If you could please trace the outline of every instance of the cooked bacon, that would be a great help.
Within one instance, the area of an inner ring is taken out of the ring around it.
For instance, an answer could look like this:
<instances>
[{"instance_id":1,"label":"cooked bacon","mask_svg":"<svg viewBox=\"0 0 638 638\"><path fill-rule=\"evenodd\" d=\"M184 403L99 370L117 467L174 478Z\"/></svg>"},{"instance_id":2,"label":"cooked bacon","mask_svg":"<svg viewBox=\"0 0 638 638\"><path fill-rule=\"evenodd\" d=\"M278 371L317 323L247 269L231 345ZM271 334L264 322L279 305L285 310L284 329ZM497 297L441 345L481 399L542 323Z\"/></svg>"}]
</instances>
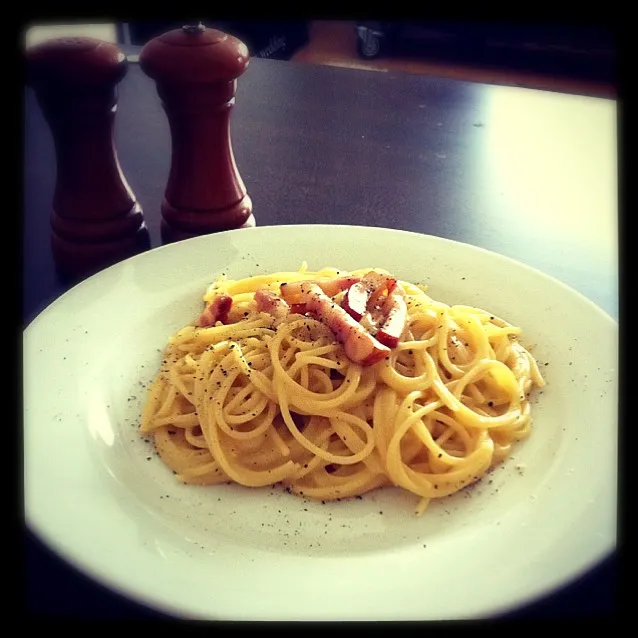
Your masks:
<instances>
[{"instance_id":1,"label":"cooked bacon","mask_svg":"<svg viewBox=\"0 0 638 638\"><path fill-rule=\"evenodd\" d=\"M344 297L342 303L343 308L358 322L366 312L372 310L375 305L385 300L385 294L389 295L393 291L397 284L396 278L390 275L379 273L375 271L370 271L358 282L352 285Z\"/></svg>"},{"instance_id":2,"label":"cooked bacon","mask_svg":"<svg viewBox=\"0 0 638 638\"><path fill-rule=\"evenodd\" d=\"M390 351L388 347L380 343L344 310L329 297L317 284L306 282L300 287L300 292L305 303L308 311L316 315L318 319L332 331L336 339L343 344L346 356L352 361L365 366L374 364L386 357Z\"/></svg>"},{"instance_id":3,"label":"cooked bacon","mask_svg":"<svg viewBox=\"0 0 638 638\"><path fill-rule=\"evenodd\" d=\"M398 344L399 340L405 329L407 318L407 306L403 292L398 286L388 297L382 308L385 318L375 335L376 339L381 343L391 348L395 348Z\"/></svg>"},{"instance_id":4,"label":"cooked bacon","mask_svg":"<svg viewBox=\"0 0 638 638\"><path fill-rule=\"evenodd\" d=\"M305 314L307 311L306 304L304 303L296 303L290 305L290 312L293 314Z\"/></svg>"},{"instance_id":5,"label":"cooked bacon","mask_svg":"<svg viewBox=\"0 0 638 638\"><path fill-rule=\"evenodd\" d=\"M397 286L397 279L391 275L379 273L375 271L370 271L362 280L368 287L370 291L370 297L368 303L369 307L379 303L385 296L390 294Z\"/></svg>"},{"instance_id":6,"label":"cooked bacon","mask_svg":"<svg viewBox=\"0 0 638 638\"><path fill-rule=\"evenodd\" d=\"M274 317L277 324L286 319L290 313L290 306L286 301L271 291L265 288L256 291L254 295L254 299L256 303L257 311L266 312Z\"/></svg>"},{"instance_id":7,"label":"cooked bacon","mask_svg":"<svg viewBox=\"0 0 638 638\"><path fill-rule=\"evenodd\" d=\"M207 327L214 326L217 321L221 321L222 323L226 323L228 319L228 314L232 305L232 298L225 294L217 294L206 307L198 319L197 324L200 327Z\"/></svg>"},{"instance_id":8,"label":"cooked bacon","mask_svg":"<svg viewBox=\"0 0 638 638\"><path fill-rule=\"evenodd\" d=\"M381 308L375 307L370 311L366 311L359 321L360 325L375 336L380 326L386 321L386 316Z\"/></svg>"},{"instance_id":9,"label":"cooked bacon","mask_svg":"<svg viewBox=\"0 0 638 638\"><path fill-rule=\"evenodd\" d=\"M408 316L407 305L403 288L397 283L390 294L380 298L380 302L371 306L360 319L360 324L373 335L381 343L391 348L395 348L405 330Z\"/></svg>"},{"instance_id":10,"label":"cooked bacon","mask_svg":"<svg viewBox=\"0 0 638 638\"><path fill-rule=\"evenodd\" d=\"M336 295L340 292L347 289L354 284L360 281L359 277L345 276L347 277L328 278L284 283L280 285L280 291L282 296L287 302L292 304L300 302L302 294L302 287L306 286L309 284L317 285L327 296L332 297Z\"/></svg>"}]
</instances>

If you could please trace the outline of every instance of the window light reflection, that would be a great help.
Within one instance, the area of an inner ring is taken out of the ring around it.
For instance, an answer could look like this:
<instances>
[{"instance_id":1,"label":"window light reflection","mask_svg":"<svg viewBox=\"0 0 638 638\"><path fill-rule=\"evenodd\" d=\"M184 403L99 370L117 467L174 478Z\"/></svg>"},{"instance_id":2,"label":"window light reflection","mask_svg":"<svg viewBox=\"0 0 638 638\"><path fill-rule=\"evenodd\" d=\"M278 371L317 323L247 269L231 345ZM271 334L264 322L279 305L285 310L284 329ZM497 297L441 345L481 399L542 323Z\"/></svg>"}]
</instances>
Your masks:
<instances>
[{"instance_id":1,"label":"window light reflection","mask_svg":"<svg viewBox=\"0 0 638 638\"><path fill-rule=\"evenodd\" d=\"M95 393L90 399L88 414L89 418L89 430L95 439L101 439L107 446L111 447L114 443L115 439L115 435L105 402L103 397Z\"/></svg>"},{"instance_id":2,"label":"window light reflection","mask_svg":"<svg viewBox=\"0 0 638 638\"><path fill-rule=\"evenodd\" d=\"M512 222L519 226L521 232L567 233L587 251L595 251L598 256L617 259L617 135L616 106L615 101L531 90L525 92L504 87L493 87L485 105L487 117L484 128L483 170L489 174L491 187L506 199L505 205L512 211ZM527 198L521 202L520 193L527 193Z\"/></svg>"}]
</instances>

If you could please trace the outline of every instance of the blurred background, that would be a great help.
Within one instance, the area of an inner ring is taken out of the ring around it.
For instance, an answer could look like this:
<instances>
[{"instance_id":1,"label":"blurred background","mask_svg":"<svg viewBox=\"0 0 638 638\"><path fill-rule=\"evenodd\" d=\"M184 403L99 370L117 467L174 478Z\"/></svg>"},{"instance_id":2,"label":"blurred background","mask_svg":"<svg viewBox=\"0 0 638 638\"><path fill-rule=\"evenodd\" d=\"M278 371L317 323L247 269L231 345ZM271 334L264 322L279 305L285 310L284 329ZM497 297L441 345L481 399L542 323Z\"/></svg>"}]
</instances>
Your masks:
<instances>
[{"instance_id":1,"label":"blurred background","mask_svg":"<svg viewBox=\"0 0 638 638\"><path fill-rule=\"evenodd\" d=\"M418 22L348 21L225 21L199 16L171 22L149 21L91 24L78 22L71 24L35 23L25 30L25 42L28 46L49 38L66 35L89 35L128 46L143 45L154 37L168 30L201 21L207 26L219 28L244 40L253 57L284 60L300 63L350 67L378 72L399 71L472 81L616 98L616 51L613 31L603 26L538 23L427 21Z\"/></svg>"}]
</instances>

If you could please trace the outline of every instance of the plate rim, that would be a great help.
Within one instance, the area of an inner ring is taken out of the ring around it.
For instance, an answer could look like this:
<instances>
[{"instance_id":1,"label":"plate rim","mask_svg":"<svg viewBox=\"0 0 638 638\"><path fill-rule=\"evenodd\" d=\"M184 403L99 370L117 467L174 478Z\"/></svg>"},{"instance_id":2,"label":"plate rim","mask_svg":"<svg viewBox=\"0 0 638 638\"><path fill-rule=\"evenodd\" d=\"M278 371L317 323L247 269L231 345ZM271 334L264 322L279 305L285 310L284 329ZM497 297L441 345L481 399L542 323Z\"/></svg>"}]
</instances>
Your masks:
<instances>
[{"instance_id":1,"label":"plate rim","mask_svg":"<svg viewBox=\"0 0 638 638\"><path fill-rule=\"evenodd\" d=\"M220 236L229 236L241 233L249 233L277 231L284 229L360 229L400 234L453 244L491 255L534 272L538 276L558 284L566 289L570 293L578 296L597 311L601 313L617 326L619 322L614 316L583 293L569 285L556 276L547 273L537 267L494 250L463 241L426 233L382 226L369 226L362 224L297 224L265 225L246 228L232 229L206 235L202 235L152 247L150 249L123 259L76 283L52 300L34 316L24 328L23 332L29 329L35 321L51 307L80 287L91 285L106 273L125 267L133 261L143 258L152 253L156 254L161 251L170 250L176 246L188 243L214 241Z\"/></svg>"}]
</instances>

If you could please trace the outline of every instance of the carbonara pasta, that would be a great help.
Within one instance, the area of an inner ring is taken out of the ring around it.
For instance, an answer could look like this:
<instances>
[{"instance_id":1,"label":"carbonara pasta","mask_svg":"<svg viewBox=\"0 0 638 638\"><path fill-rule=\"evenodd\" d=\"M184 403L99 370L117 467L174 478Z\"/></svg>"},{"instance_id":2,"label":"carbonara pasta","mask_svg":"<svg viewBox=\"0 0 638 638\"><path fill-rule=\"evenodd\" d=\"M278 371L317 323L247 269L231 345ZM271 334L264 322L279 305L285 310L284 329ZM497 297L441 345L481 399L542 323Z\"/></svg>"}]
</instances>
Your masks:
<instances>
[{"instance_id":1,"label":"carbonara pasta","mask_svg":"<svg viewBox=\"0 0 638 638\"><path fill-rule=\"evenodd\" d=\"M281 483L292 492L312 499L329 500L356 496L386 485L398 486L416 495L416 514L423 513L431 499L446 497L474 482L509 455L513 444L529 434L531 423L529 394L545 383L534 358L520 342L521 329L477 307L444 304L428 296L425 287L398 280L380 268L345 272L331 268L309 273L304 263L300 270L234 280L221 277L205 291L203 314L169 338L160 370L151 386L141 420L141 433L152 436L159 456L181 482L207 486L231 481L251 488Z\"/></svg>"}]
</instances>

